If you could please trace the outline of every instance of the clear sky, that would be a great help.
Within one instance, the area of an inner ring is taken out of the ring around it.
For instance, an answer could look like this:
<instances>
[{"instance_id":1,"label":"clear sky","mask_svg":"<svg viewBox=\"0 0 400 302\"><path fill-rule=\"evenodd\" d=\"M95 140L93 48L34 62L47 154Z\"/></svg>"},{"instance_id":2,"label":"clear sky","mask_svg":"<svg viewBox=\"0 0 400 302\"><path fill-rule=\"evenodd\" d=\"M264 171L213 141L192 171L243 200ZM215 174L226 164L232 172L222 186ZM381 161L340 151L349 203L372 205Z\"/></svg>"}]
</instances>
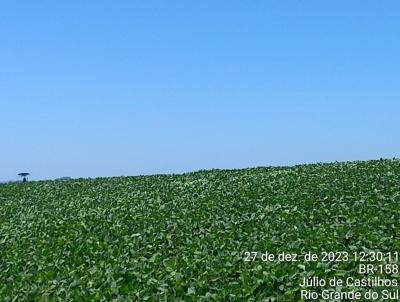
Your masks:
<instances>
[{"instance_id":1,"label":"clear sky","mask_svg":"<svg viewBox=\"0 0 400 302\"><path fill-rule=\"evenodd\" d=\"M53 1L38 1L1 1L0 6L0 125L2 135L0 153L0 180L13 180L18 172L31 172L34 179L44 179L64 176L79 177L110 176L181 172L212 168L231 168L400 157L400 1L322 1L318 0L230 1Z\"/></svg>"}]
</instances>

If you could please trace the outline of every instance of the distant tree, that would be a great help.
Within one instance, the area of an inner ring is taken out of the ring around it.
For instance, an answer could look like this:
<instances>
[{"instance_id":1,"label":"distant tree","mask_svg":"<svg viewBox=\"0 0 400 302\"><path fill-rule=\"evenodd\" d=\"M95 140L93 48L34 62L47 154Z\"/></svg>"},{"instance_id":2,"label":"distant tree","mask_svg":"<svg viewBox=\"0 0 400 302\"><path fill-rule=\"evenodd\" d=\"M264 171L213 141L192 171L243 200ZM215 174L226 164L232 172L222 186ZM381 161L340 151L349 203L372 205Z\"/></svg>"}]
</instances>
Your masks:
<instances>
[{"instance_id":1,"label":"distant tree","mask_svg":"<svg viewBox=\"0 0 400 302\"><path fill-rule=\"evenodd\" d=\"M27 181L27 176L31 175L29 174L31 173L23 172L21 173L19 173L18 176L22 177L22 181L25 182Z\"/></svg>"}]
</instances>

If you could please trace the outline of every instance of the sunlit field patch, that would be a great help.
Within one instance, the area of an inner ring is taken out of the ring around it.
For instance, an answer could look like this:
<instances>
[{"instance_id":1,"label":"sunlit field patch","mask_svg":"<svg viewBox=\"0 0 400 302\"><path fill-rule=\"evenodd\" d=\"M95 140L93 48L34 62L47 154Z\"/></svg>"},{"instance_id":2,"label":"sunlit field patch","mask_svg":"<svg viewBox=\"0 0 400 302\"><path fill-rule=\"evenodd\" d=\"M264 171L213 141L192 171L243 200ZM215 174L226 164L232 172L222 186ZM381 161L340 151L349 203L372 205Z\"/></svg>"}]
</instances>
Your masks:
<instances>
[{"instance_id":1,"label":"sunlit field patch","mask_svg":"<svg viewBox=\"0 0 400 302\"><path fill-rule=\"evenodd\" d=\"M286 251L296 253L330 251L349 251L377 250L385 252L400 250L400 160L381 160L377 161L305 165L292 167L260 168L237 170L214 170L178 175L167 175L69 180L63 182L45 181L0 185L0 301L299 301L300 280L312 271L314 276L355 276L355 264L350 262L319 264L244 262L245 251L275 252Z\"/></svg>"}]
</instances>

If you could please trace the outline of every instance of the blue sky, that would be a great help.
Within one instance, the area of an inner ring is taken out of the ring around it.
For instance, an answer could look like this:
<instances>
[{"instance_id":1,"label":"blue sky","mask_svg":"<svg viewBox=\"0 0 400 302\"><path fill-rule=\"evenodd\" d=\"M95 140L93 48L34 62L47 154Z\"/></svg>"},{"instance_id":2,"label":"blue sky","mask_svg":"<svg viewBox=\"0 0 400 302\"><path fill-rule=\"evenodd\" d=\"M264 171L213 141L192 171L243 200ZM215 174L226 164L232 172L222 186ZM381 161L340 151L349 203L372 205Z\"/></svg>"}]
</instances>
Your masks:
<instances>
[{"instance_id":1,"label":"blue sky","mask_svg":"<svg viewBox=\"0 0 400 302\"><path fill-rule=\"evenodd\" d=\"M230 168L399 157L400 147L398 118L400 111L400 3L395 1L102 1L3 1L0 5L0 123L2 134L0 154L0 180L15 179L16 172L29 171L35 180L65 176L86 177L181 172L212 168Z\"/></svg>"}]
</instances>

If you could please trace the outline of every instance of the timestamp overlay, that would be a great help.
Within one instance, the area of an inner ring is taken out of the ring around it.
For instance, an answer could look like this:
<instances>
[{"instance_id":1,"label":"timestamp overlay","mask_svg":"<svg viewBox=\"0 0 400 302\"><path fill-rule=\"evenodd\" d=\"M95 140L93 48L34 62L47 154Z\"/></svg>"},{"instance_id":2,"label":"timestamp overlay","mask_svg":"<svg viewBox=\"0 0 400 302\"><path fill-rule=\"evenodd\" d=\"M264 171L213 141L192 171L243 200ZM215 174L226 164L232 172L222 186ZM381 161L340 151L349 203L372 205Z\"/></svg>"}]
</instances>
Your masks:
<instances>
[{"instance_id":1,"label":"timestamp overlay","mask_svg":"<svg viewBox=\"0 0 400 302\"><path fill-rule=\"evenodd\" d=\"M295 294L297 298L307 301L400 301L400 292L399 265L400 251L388 251L365 250L361 251L334 251L314 252L310 251L299 253L284 251L273 253L266 251L246 251L243 255L243 261L260 269L264 269L268 275L268 267L284 271L292 271L291 275L285 281L298 291ZM286 285L281 284L282 290Z\"/></svg>"}]
</instances>

